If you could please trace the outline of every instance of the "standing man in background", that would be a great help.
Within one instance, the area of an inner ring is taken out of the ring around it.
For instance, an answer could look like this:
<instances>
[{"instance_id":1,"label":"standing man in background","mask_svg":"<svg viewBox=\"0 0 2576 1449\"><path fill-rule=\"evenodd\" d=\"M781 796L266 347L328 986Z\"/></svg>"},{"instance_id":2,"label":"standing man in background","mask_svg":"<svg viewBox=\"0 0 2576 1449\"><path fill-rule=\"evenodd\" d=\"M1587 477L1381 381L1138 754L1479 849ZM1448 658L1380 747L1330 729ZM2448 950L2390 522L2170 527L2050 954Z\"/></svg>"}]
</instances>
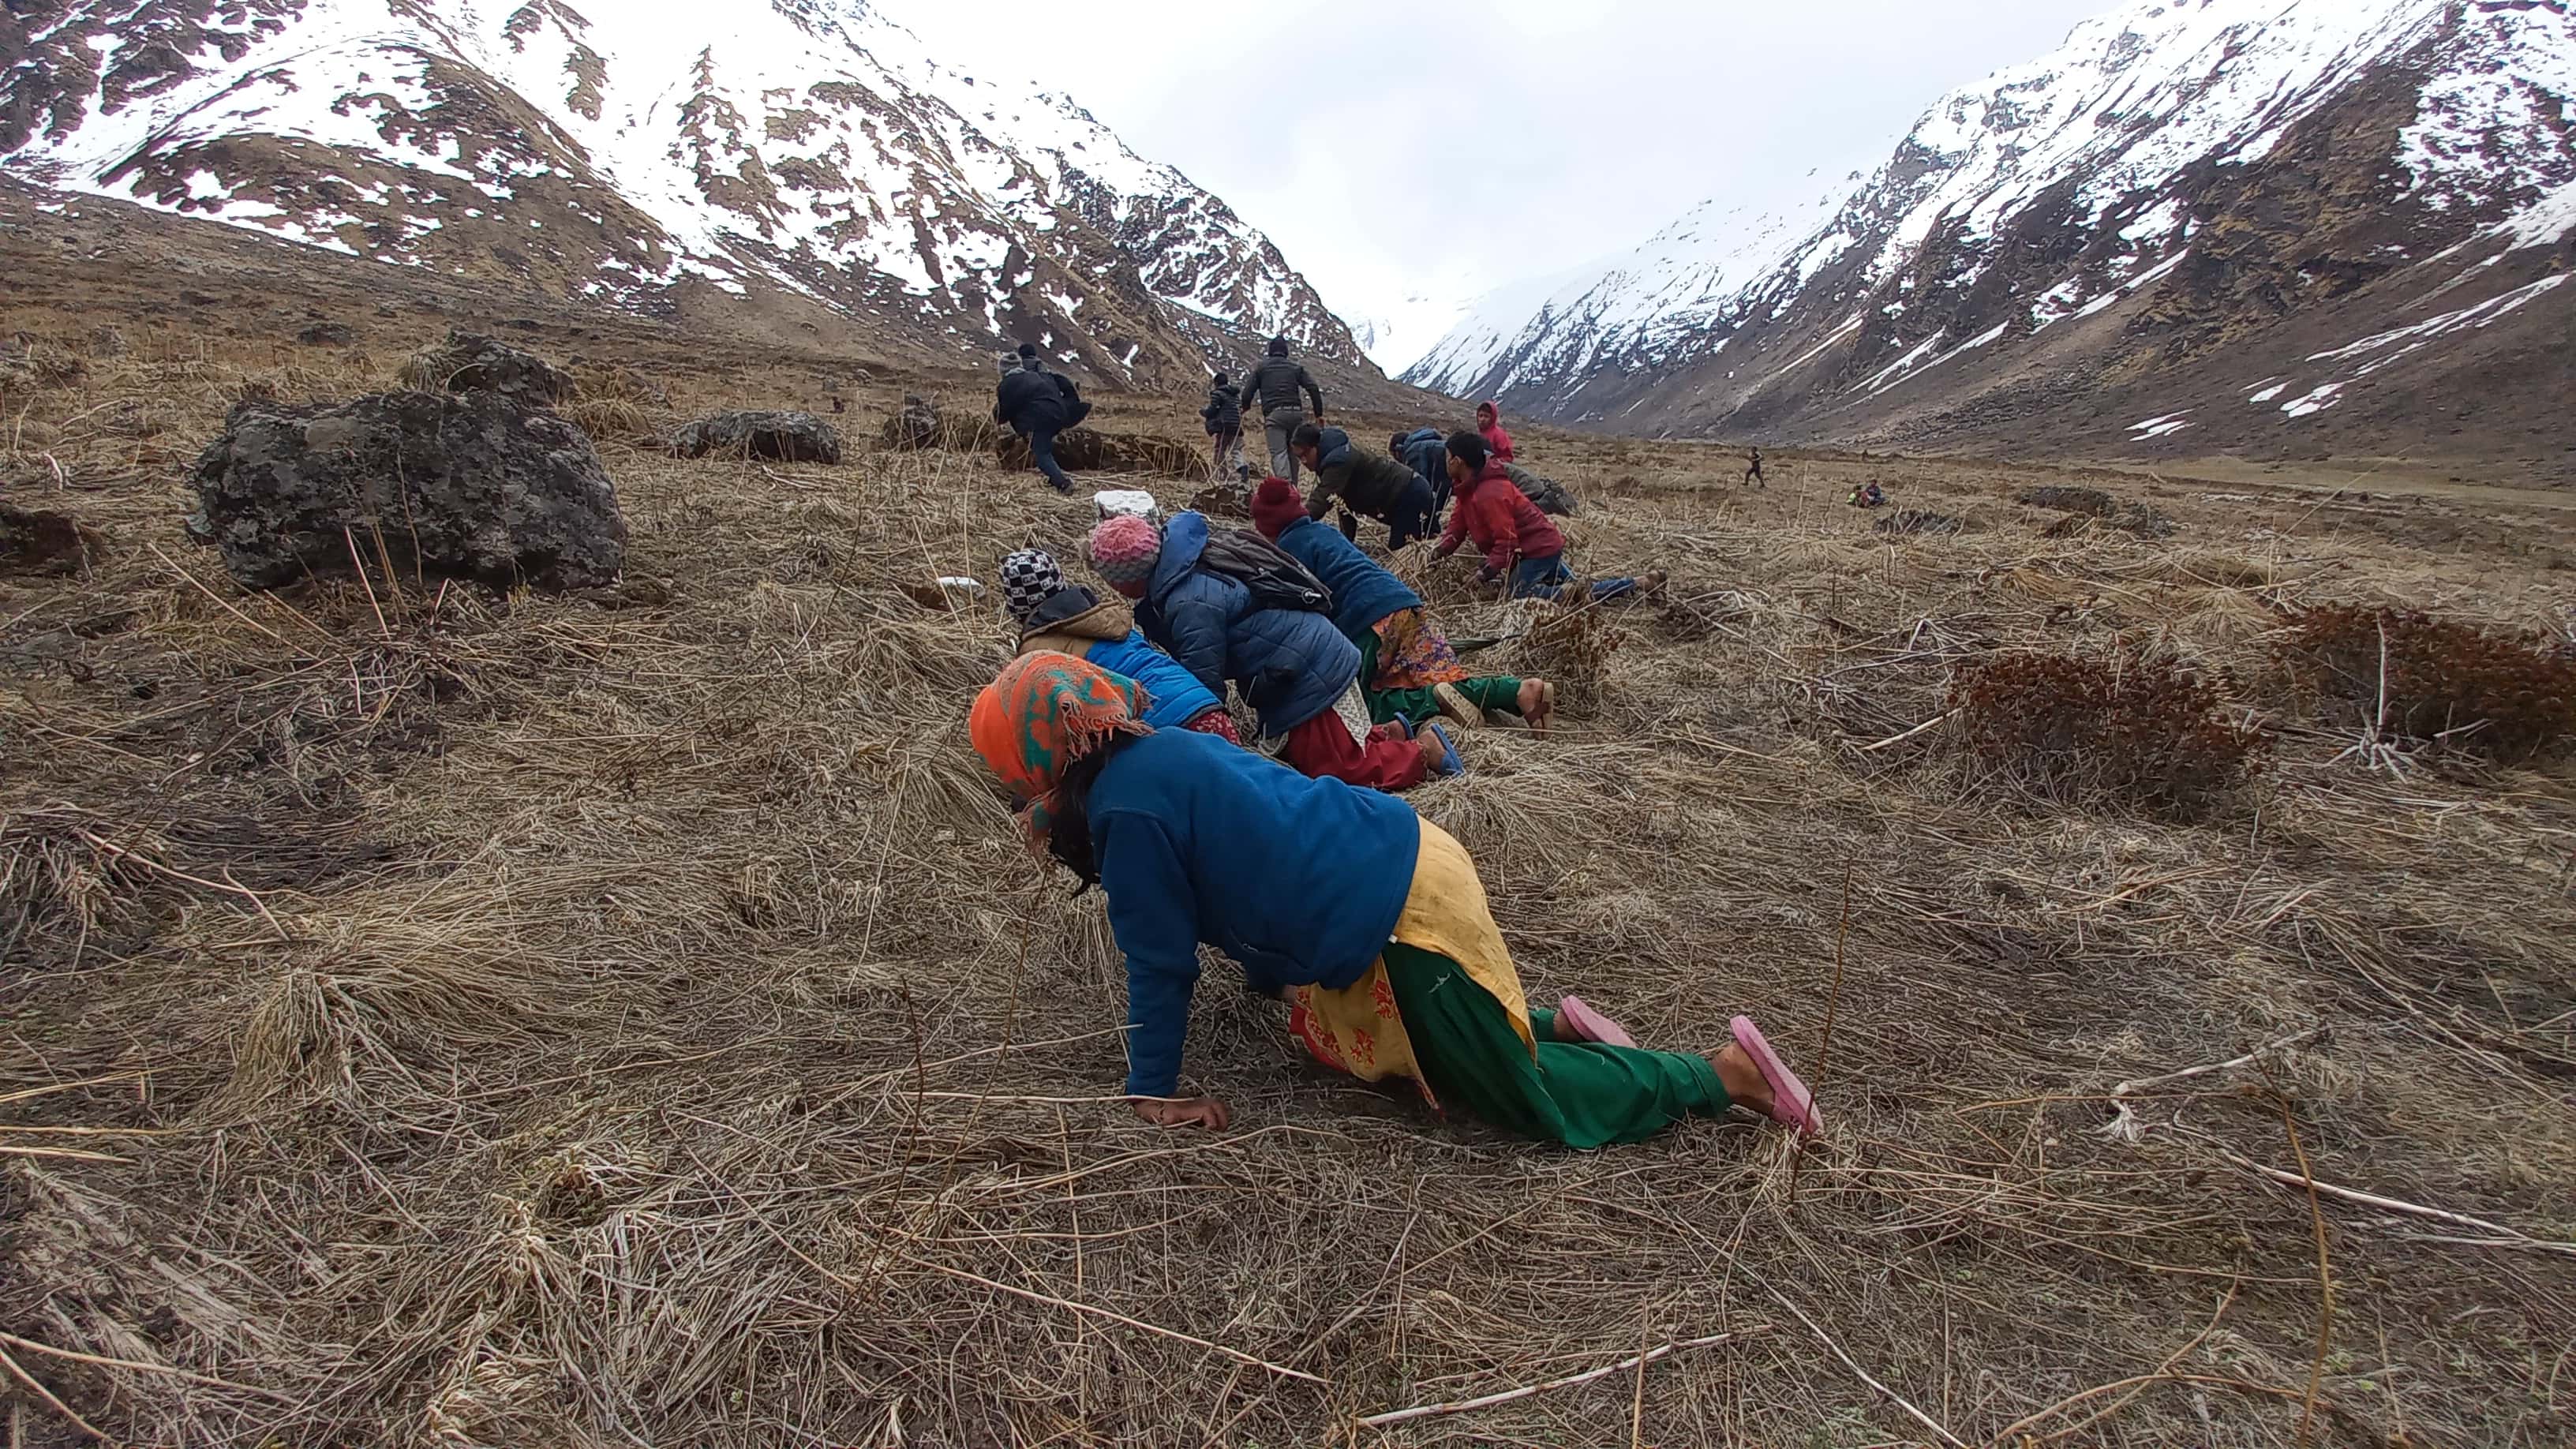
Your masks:
<instances>
[{"instance_id":1,"label":"standing man in background","mask_svg":"<svg viewBox=\"0 0 2576 1449\"><path fill-rule=\"evenodd\" d=\"M1268 344L1266 357L1248 378L1243 397L1244 407L1257 412L1264 421L1271 473L1296 483L1300 466L1290 447L1296 428L1310 420L1309 408L1300 406L1300 393L1311 408L1311 420L1320 424L1326 414L1320 390L1306 369L1291 358L1289 341L1284 337L1273 337Z\"/></svg>"},{"instance_id":2,"label":"standing man in background","mask_svg":"<svg viewBox=\"0 0 2576 1449\"><path fill-rule=\"evenodd\" d=\"M1018 349L1021 367L1002 376L997 388L996 421L1007 425L1026 439L1036 467L1059 494L1072 494L1074 485L1057 462L1052 448L1057 434L1081 421L1091 411L1068 377L1045 370L1034 345L1023 342Z\"/></svg>"},{"instance_id":3,"label":"standing man in background","mask_svg":"<svg viewBox=\"0 0 2576 1449\"><path fill-rule=\"evenodd\" d=\"M1760 485L1767 490L1767 479L1764 475L1762 453L1757 445L1750 450L1748 467L1744 477L1744 486Z\"/></svg>"}]
</instances>

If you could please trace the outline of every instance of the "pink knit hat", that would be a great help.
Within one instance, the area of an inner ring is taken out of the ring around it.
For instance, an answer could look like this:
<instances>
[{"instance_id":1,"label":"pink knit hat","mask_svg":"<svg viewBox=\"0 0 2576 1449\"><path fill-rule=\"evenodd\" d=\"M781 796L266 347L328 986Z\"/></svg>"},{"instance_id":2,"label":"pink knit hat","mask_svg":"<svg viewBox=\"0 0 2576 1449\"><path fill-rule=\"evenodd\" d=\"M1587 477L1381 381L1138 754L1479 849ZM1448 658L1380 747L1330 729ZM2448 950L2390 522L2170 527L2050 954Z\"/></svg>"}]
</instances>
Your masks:
<instances>
[{"instance_id":1,"label":"pink knit hat","mask_svg":"<svg viewBox=\"0 0 2576 1449\"><path fill-rule=\"evenodd\" d=\"M1088 542L1088 555L1099 574L1123 595L1136 596L1153 573L1162 547L1162 530L1153 522L1141 516L1122 514L1104 519L1094 527Z\"/></svg>"}]
</instances>

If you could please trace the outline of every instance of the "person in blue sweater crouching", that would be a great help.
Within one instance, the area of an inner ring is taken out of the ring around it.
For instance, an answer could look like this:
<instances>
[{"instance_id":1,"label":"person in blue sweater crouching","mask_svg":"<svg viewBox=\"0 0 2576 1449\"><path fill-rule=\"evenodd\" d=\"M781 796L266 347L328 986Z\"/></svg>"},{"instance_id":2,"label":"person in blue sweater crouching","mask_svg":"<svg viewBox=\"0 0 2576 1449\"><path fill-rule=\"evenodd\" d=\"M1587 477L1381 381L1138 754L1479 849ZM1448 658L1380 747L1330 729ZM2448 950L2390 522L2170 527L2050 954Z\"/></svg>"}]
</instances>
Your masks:
<instances>
[{"instance_id":1,"label":"person in blue sweater crouching","mask_svg":"<svg viewBox=\"0 0 2576 1449\"><path fill-rule=\"evenodd\" d=\"M1232 1114L1218 1099L1181 1093L1180 1070L1203 942L1239 962L1253 990L1291 1002L1291 1028L1320 1061L1365 1080L1411 1079L1432 1104L1578 1149L1641 1140L1684 1118L1744 1107L1813 1135L1823 1130L1812 1096L1745 1016L1733 1019L1733 1041L1714 1057L1639 1049L1615 1024L1570 996L1554 1011L1530 1009L1470 858L1456 840L1393 797L1328 778L1310 778L1210 736L1145 724L1150 702L1135 682L1068 655L1040 651L1015 659L972 705L969 735L988 768L1023 800L1031 843L1107 894L1110 926L1128 969L1127 1094L1140 1118L1158 1125L1227 1128Z\"/></svg>"}]
</instances>

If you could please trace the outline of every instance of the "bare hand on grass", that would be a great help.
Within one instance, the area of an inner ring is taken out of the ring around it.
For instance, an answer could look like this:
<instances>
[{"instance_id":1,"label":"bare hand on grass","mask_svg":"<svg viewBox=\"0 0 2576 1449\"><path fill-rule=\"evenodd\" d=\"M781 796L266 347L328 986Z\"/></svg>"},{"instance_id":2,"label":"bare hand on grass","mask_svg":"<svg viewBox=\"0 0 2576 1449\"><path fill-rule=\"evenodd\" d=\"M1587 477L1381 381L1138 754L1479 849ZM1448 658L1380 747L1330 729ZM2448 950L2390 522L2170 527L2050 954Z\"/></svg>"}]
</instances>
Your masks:
<instances>
[{"instance_id":1,"label":"bare hand on grass","mask_svg":"<svg viewBox=\"0 0 2576 1449\"><path fill-rule=\"evenodd\" d=\"M1181 1099L1138 1099L1132 1104L1137 1115L1146 1122L1161 1127L1197 1126L1215 1130L1225 1130L1230 1124L1230 1112L1223 1103L1212 1097Z\"/></svg>"}]
</instances>

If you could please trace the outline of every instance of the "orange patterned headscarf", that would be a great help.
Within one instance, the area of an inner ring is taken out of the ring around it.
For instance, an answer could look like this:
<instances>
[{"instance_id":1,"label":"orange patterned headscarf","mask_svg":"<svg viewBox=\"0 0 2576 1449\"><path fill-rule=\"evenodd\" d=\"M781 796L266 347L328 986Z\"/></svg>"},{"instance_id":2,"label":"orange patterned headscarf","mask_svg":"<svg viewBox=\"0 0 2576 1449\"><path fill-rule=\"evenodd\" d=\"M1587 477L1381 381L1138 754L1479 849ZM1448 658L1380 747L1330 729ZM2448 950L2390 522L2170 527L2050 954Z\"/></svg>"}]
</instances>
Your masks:
<instances>
[{"instance_id":1,"label":"orange patterned headscarf","mask_svg":"<svg viewBox=\"0 0 2576 1449\"><path fill-rule=\"evenodd\" d=\"M970 714L970 739L986 765L1015 794L1031 802L1023 818L1035 840L1042 840L1063 803L1055 797L1065 768L1119 734L1144 735L1153 731L1142 719L1149 703L1145 691L1134 681L1067 654L1040 651L1015 659L978 695Z\"/></svg>"}]
</instances>

